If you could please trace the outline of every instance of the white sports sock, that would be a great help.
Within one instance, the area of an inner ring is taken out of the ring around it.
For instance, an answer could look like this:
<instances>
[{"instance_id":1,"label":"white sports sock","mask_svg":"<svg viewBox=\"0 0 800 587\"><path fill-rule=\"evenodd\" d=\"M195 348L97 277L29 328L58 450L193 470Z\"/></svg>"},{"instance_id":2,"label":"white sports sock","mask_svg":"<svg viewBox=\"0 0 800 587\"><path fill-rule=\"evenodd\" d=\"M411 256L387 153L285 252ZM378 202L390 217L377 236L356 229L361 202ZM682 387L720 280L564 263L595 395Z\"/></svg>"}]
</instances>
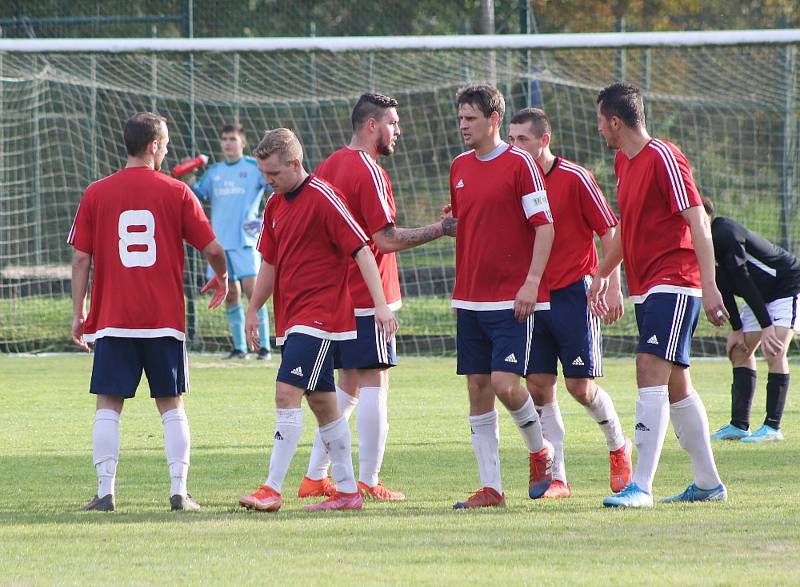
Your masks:
<instances>
[{"instance_id":1,"label":"white sports sock","mask_svg":"<svg viewBox=\"0 0 800 587\"><path fill-rule=\"evenodd\" d=\"M670 418L681 447L689 454L694 469L694 484L701 489L712 489L721 484L710 443L709 426L706 411L701 399L697 393L693 392L687 398L670 405Z\"/></svg>"},{"instance_id":2,"label":"white sports sock","mask_svg":"<svg viewBox=\"0 0 800 587\"><path fill-rule=\"evenodd\" d=\"M319 428L319 432L330 456L332 465L332 476L336 484L337 492L348 493L355 493L357 489L352 461L352 448L350 431L347 420L342 417Z\"/></svg>"},{"instance_id":3,"label":"white sports sock","mask_svg":"<svg viewBox=\"0 0 800 587\"><path fill-rule=\"evenodd\" d=\"M177 408L162 414L162 421L164 429L164 444L169 472L171 480L170 495L187 495L187 480L190 461L190 448L191 440L188 419L183 408Z\"/></svg>"},{"instance_id":4,"label":"white sports sock","mask_svg":"<svg viewBox=\"0 0 800 587\"><path fill-rule=\"evenodd\" d=\"M473 448L476 458L482 487L491 487L501 494L503 493L502 488L500 472L499 443L499 427L498 414L495 409L490 412L475 416L469 416L469 421Z\"/></svg>"},{"instance_id":5,"label":"white sports sock","mask_svg":"<svg viewBox=\"0 0 800 587\"><path fill-rule=\"evenodd\" d=\"M564 456L564 445L565 429L558 402L554 402L540 406L535 407L536 411L539 413L543 437L553 445L554 449L553 478L567 484Z\"/></svg>"},{"instance_id":6,"label":"white sports sock","mask_svg":"<svg viewBox=\"0 0 800 587\"><path fill-rule=\"evenodd\" d=\"M359 480L370 487L377 485L379 481L379 475L382 464L389 427L388 421L387 398L387 390L379 387L360 387L360 404L357 416L357 422L359 457Z\"/></svg>"},{"instance_id":7,"label":"white sports sock","mask_svg":"<svg viewBox=\"0 0 800 587\"><path fill-rule=\"evenodd\" d=\"M540 420L531 397L527 396L526 400L522 407L514 411L508 410L522 437L526 446L530 452L537 452L542 449L544 445Z\"/></svg>"},{"instance_id":8,"label":"white sports sock","mask_svg":"<svg viewBox=\"0 0 800 587\"><path fill-rule=\"evenodd\" d=\"M636 419L636 425L634 437L638 455L632 481L642 490L652 494L652 485L662 449L666 432L669 422L669 409L668 390L667 385L639 388L639 399L636 403L635 415Z\"/></svg>"},{"instance_id":9,"label":"white sports sock","mask_svg":"<svg viewBox=\"0 0 800 587\"><path fill-rule=\"evenodd\" d=\"M589 415L599 426L604 433L609 451L615 451L622 447L625 443L625 437L623 433L620 421L611 398L601 387L596 386L596 392L595 397L591 403L585 408Z\"/></svg>"},{"instance_id":10,"label":"white sports sock","mask_svg":"<svg viewBox=\"0 0 800 587\"><path fill-rule=\"evenodd\" d=\"M280 494L284 480L296 450L303 428L303 413L301 408L277 409L273 448L270 460L268 477L265 484Z\"/></svg>"},{"instance_id":11,"label":"white sports sock","mask_svg":"<svg viewBox=\"0 0 800 587\"><path fill-rule=\"evenodd\" d=\"M317 429L312 447L306 476L311 479L318 480L324 479L327 475L330 464L330 459ZM336 387L336 396L337 404L341 413L348 421L353 411L358 404L360 398L352 396L337 386Z\"/></svg>"},{"instance_id":12,"label":"white sports sock","mask_svg":"<svg viewBox=\"0 0 800 587\"><path fill-rule=\"evenodd\" d=\"M116 469L120 450L119 413L110 409L97 409L95 417L92 436L93 444L93 462L95 466L98 478L98 487L97 496L102 497L115 492L115 483Z\"/></svg>"}]
</instances>

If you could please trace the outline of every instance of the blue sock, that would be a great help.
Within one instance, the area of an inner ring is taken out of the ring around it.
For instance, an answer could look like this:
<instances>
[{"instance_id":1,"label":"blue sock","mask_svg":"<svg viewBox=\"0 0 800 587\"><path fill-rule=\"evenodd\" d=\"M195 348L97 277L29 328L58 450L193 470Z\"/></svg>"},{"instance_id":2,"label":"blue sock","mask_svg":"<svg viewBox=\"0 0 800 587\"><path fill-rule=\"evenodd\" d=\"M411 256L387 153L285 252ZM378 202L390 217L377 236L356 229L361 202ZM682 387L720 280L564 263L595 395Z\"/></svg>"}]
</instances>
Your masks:
<instances>
[{"instance_id":1,"label":"blue sock","mask_svg":"<svg viewBox=\"0 0 800 587\"><path fill-rule=\"evenodd\" d=\"M269 318L266 306L262 306L262 307L257 314L259 321L259 338L261 347L271 351L269 332Z\"/></svg>"},{"instance_id":2,"label":"blue sock","mask_svg":"<svg viewBox=\"0 0 800 587\"><path fill-rule=\"evenodd\" d=\"M244 328L244 313L240 304L236 304L238 305L227 307L227 315L232 335L234 348L243 352L246 353L247 351Z\"/></svg>"}]
</instances>

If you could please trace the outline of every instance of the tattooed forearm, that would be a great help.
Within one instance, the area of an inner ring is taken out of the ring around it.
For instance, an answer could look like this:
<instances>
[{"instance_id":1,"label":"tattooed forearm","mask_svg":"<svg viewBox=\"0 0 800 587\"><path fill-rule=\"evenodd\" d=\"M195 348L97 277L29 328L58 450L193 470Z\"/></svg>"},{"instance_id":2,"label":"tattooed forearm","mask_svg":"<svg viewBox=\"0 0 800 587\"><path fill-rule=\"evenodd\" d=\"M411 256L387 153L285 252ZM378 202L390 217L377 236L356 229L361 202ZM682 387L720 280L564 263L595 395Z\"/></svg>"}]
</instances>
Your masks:
<instances>
[{"instance_id":1,"label":"tattooed forearm","mask_svg":"<svg viewBox=\"0 0 800 587\"><path fill-rule=\"evenodd\" d=\"M451 216L443 219L441 223L444 235L454 237L456 236L457 219Z\"/></svg>"}]
</instances>

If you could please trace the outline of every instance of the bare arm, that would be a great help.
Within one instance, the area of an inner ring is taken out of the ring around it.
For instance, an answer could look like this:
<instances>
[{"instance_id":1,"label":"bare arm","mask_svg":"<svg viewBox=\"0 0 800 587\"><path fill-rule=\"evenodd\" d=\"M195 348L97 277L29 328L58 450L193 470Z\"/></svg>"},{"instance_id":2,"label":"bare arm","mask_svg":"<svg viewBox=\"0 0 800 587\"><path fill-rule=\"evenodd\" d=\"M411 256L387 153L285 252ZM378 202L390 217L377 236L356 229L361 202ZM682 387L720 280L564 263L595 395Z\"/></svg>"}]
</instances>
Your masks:
<instances>
[{"instance_id":1,"label":"bare arm","mask_svg":"<svg viewBox=\"0 0 800 587\"><path fill-rule=\"evenodd\" d=\"M73 321L71 331L71 336L74 343L82 349L88 352L91 348L82 338L84 330L84 325L86 317L86 300L92 256L82 251L75 249L73 256L71 285L73 308Z\"/></svg>"},{"instance_id":2,"label":"bare arm","mask_svg":"<svg viewBox=\"0 0 800 587\"><path fill-rule=\"evenodd\" d=\"M534 312L539 287L551 250L555 234L554 226L550 224L543 224L535 227L535 238L533 247L531 263L524 284L517 293L514 303L515 318L520 321L524 321Z\"/></svg>"},{"instance_id":3,"label":"bare arm","mask_svg":"<svg viewBox=\"0 0 800 587\"><path fill-rule=\"evenodd\" d=\"M225 253L220 243L215 239L208 244L202 251L215 273L215 276L205 284L201 290L202 294L214 288L215 292L209 304L209 308L215 308L220 305L227 295L228 291L228 284L227 263Z\"/></svg>"},{"instance_id":4,"label":"bare arm","mask_svg":"<svg viewBox=\"0 0 800 587\"><path fill-rule=\"evenodd\" d=\"M609 287L609 277L617 268L622 261L621 230L616 230L611 238L603 248L603 259L600 261L598 269L588 293L590 310L595 315L601 318L605 316L608 311L608 306L606 300L606 294Z\"/></svg>"},{"instance_id":5,"label":"bare arm","mask_svg":"<svg viewBox=\"0 0 800 587\"><path fill-rule=\"evenodd\" d=\"M392 312L387 305L379 272L374 256L369 248L364 246L355 254L354 259L363 277L375 305L375 322L383 332L387 341L390 340L397 330L397 322Z\"/></svg>"},{"instance_id":6,"label":"bare arm","mask_svg":"<svg viewBox=\"0 0 800 587\"><path fill-rule=\"evenodd\" d=\"M455 220L451 217L444 219L440 222L417 228L404 228L389 224L372 235L372 239L383 254L411 248L427 243L448 234L448 224L455 224Z\"/></svg>"},{"instance_id":7,"label":"bare arm","mask_svg":"<svg viewBox=\"0 0 800 587\"><path fill-rule=\"evenodd\" d=\"M274 290L275 276L275 270L274 265L262 261L253 289L246 316L245 327L245 332L249 347L253 350L257 350L260 346L258 327L259 323L257 312L266 302L272 294Z\"/></svg>"},{"instance_id":8,"label":"bare arm","mask_svg":"<svg viewBox=\"0 0 800 587\"><path fill-rule=\"evenodd\" d=\"M724 305L722 297L717 287L715 279L715 260L709 219L702 206L693 206L682 211L681 214L689 225L701 276L702 297L704 310L709 321L716 326L721 326L728 319L728 313Z\"/></svg>"},{"instance_id":9,"label":"bare arm","mask_svg":"<svg viewBox=\"0 0 800 587\"><path fill-rule=\"evenodd\" d=\"M612 324L621 318L624 312L623 298L621 288L620 264L618 264L610 271L608 287L606 294L606 304L608 309L603 318L604 324ZM607 257L612 247L614 237L617 231L615 227L610 227L603 235L599 237L603 260Z\"/></svg>"}]
</instances>

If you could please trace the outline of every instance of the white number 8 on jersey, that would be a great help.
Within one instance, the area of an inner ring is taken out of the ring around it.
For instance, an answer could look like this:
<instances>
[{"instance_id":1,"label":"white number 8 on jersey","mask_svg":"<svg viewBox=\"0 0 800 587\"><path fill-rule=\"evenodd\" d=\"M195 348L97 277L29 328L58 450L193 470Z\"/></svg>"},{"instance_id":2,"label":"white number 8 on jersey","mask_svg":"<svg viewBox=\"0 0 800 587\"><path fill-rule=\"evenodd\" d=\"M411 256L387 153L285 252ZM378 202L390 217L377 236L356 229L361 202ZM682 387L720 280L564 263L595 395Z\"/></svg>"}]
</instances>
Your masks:
<instances>
[{"instance_id":1,"label":"white number 8 on jersey","mask_svg":"<svg viewBox=\"0 0 800 587\"><path fill-rule=\"evenodd\" d=\"M119 255L124 267L149 267L155 264L156 258L155 221L153 214L148 210L127 210L120 214L118 225L119 245ZM145 250L129 250L130 246L146 247ZM144 227L144 231L140 230L130 231L131 227Z\"/></svg>"}]
</instances>

